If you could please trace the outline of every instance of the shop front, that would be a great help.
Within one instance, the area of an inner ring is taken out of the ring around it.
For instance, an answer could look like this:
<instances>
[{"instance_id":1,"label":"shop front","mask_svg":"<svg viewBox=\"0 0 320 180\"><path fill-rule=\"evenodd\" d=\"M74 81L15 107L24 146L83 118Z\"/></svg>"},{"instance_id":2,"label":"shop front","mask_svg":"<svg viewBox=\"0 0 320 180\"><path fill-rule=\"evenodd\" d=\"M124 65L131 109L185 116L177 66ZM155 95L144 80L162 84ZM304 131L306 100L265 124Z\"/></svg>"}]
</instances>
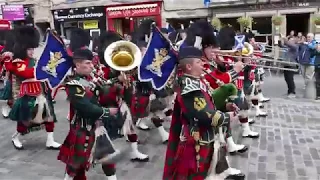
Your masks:
<instances>
[{"instance_id":1,"label":"shop front","mask_svg":"<svg viewBox=\"0 0 320 180\"><path fill-rule=\"evenodd\" d=\"M33 15L33 6L31 5L2 5L2 17L3 19L11 22L13 27L17 26L22 25L34 26Z\"/></svg>"},{"instance_id":2,"label":"shop front","mask_svg":"<svg viewBox=\"0 0 320 180\"><path fill-rule=\"evenodd\" d=\"M105 14L104 7L88 7L84 8L64 9L59 10L55 10L51 13L53 13L54 23L55 28L60 35L65 37L68 39L70 38L71 30L74 28L81 28L85 30L90 36L95 37L99 36L101 31L106 29L106 18Z\"/></svg>"},{"instance_id":3,"label":"shop front","mask_svg":"<svg viewBox=\"0 0 320 180\"><path fill-rule=\"evenodd\" d=\"M143 19L153 19L159 27L160 25L161 27L161 2L152 2L154 3L135 4L131 5L119 6L110 6L106 7L107 21L108 25L108 29L111 30L117 31L119 34L124 35L128 34L134 30L140 23Z\"/></svg>"}]
</instances>

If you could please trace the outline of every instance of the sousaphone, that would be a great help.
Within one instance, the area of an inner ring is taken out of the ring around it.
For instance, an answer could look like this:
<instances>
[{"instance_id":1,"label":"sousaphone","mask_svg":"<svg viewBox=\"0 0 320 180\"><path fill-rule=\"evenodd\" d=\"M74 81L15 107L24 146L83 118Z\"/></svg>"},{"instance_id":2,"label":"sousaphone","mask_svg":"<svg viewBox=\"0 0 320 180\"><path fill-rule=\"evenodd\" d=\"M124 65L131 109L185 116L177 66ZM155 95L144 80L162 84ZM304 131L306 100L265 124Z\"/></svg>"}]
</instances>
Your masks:
<instances>
[{"instance_id":1,"label":"sousaphone","mask_svg":"<svg viewBox=\"0 0 320 180\"><path fill-rule=\"evenodd\" d=\"M119 71L123 72L132 70L138 66L139 66L142 60L142 54L138 46L131 42L123 40L121 40L113 43L109 45L106 49L104 53L104 58L107 64L112 68L118 71Z\"/></svg>"}]
</instances>

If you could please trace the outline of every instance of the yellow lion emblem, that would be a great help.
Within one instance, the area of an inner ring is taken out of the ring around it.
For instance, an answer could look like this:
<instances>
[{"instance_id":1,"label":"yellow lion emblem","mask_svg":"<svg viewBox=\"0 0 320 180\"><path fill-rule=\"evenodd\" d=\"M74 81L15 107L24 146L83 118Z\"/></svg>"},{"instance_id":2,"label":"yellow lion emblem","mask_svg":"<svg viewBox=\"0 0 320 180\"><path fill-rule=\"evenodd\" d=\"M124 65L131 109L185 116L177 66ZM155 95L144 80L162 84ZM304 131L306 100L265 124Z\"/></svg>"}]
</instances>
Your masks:
<instances>
[{"instance_id":1,"label":"yellow lion emblem","mask_svg":"<svg viewBox=\"0 0 320 180\"><path fill-rule=\"evenodd\" d=\"M49 74L55 77L57 77L57 73L56 69L58 66L60 64L66 61L63 57L62 53L60 52L50 52L50 59L46 66L43 67L42 70L45 71Z\"/></svg>"},{"instance_id":2,"label":"yellow lion emblem","mask_svg":"<svg viewBox=\"0 0 320 180\"><path fill-rule=\"evenodd\" d=\"M161 68L164 63L165 62L170 59L170 55L169 57L168 52L165 48L163 48L159 50L157 49L155 49L155 57L150 65L147 66L146 69L159 76L160 78L162 75L162 73Z\"/></svg>"}]
</instances>

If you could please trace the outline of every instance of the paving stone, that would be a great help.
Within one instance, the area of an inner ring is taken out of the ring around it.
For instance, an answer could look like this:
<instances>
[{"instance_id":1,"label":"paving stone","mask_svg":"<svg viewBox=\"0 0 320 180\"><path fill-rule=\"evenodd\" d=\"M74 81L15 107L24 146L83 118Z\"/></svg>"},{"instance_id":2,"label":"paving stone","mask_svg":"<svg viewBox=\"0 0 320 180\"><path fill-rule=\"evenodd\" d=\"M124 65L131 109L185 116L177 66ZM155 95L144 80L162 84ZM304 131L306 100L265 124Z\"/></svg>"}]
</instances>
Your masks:
<instances>
[{"instance_id":1,"label":"paving stone","mask_svg":"<svg viewBox=\"0 0 320 180\"><path fill-rule=\"evenodd\" d=\"M247 175L247 180L257 180L261 179L274 180L303 180L307 179L311 180L315 180L319 179L320 173L320 126L320 113L319 104L303 99L286 99L280 96L281 92L286 92L285 85L283 78L274 77L265 79L264 95L272 98L270 102L265 104L264 110L270 115L266 118L256 118L256 123L251 126L252 129L260 134L260 138L255 140L238 138L235 134L238 143L242 143L249 146L249 151L242 156L229 157L232 167L240 169L243 173ZM0 127L5 127L0 132L0 179L25 180L33 179L36 180L62 180L65 166L60 162L56 160L57 151L51 151L45 150L45 131L37 132L21 137L26 148L23 152L13 149L10 139L15 129L15 123L5 119L0 119ZM139 132L141 142L144 143L139 146L142 151L148 154L150 158L150 162L146 163L133 163L126 157L121 160L117 165L117 175L119 180L140 180L144 179L161 180L166 146L159 143L160 139L155 130L147 132ZM65 119L68 110L68 106L62 91L57 98L56 110L59 122L56 125L55 134L55 138L58 142L62 142L68 132L68 123ZM97 180L102 180L106 179L99 164L96 167L89 170L88 175L88 179ZM115 146L121 149L126 149L130 146L122 139L115 141ZM297 93L302 94L303 81L299 76L296 76ZM165 122L165 129L169 128L170 122ZM233 124L234 128L240 129L237 124Z\"/></svg>"}]
</instances>

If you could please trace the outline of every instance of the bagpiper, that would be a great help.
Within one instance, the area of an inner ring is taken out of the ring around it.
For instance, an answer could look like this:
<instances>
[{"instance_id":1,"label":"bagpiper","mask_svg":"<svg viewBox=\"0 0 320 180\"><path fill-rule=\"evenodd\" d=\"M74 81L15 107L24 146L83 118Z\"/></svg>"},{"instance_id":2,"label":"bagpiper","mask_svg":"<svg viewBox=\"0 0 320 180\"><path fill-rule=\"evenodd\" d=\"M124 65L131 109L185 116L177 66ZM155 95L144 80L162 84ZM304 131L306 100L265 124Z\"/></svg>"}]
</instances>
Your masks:
<instances>
[{"instance_id":1,"label":"bagpiper","mask_svg":"<svg viewBox=\"0 0 320 180\"><path fill-rule=\"evenodd\" d=\"M210 84L210 88L215 89L219 88L220 85L223 84L233 83L238 77L238 73L242 68L242 64L238 63L233 69L228 70L224 62L220 58L222 57L217 57L217 52L219 49L218 41L218 37L214 36L213 32L213 28L206 20L200 20L195 22L188 28L186 40L185 40L188 45L193 45L196 47L201 47L203 54L202 59L205 64L205 68L207 72L204 76L206 81ZM227 149L230 154L243 153L247 151L248 147L244 145L240 144L236 144L233 139L231 132L230 124L226 124L226 131ZM233 103L230 103L226 106L231 107ZM203 31L198 31L199 28ZM227 101L224 98L223 102ZM221 103L220 101L215 103Z\"/></svg>"},{"instance_id":2,"label":"bagpiper","mask_svg":"<svg viewBox=\"0 0 320 180\"><path fill-rule=\"evenodd\" d=\"M12 89L12 77L11 72L12 64L14 41L14 37L13 30L7 30L5 34L5 38L4 47L1 52L1 63L3 66L3 71L5 71L4 87L1 91L0 94L0 98L1 100L5 100L7 101L5 105L3 106L2 107L2 114L4 118L8 118L10 112L13 104Z\"/></svg>"},{"instance_id":3,"label":"bagpiper","mask_svg":"<svg viewBox=\"0 0 320 180\"><path fill-rule=\"evenodd\" d=\"M170 134L167 149L164 169L163 180L170 180L184 179L197 180L204 180L209 175L209 171L212 161L217 161L216 157L213 156L214 149L215 135L217 133L217 129L230 121L230 115L217 110L210 96L209 88L201 79L203 72L204 64L201 59L203 52L197 48L188 46L180 49L179 56L179 68L182 70L183 74L178 81L180 87L178 91L174 106L170 130ZM244 175L238 170L231 170L226 164L225 168L229 171L225 178L232 179L243 179Z\"/></svg>"},{"instance_id":4,"label":"bagpiper","mask_svg":"<svg viewBox=\"0 0 320 180\"><path fill-rule=\"evenodd\" d=\"M66 164L66 173L64 179L65 180L79 179L84 180L87 178L85 173L96 159L96 152L99 150L98 145L96 140L99 134L104 134L106 130L100 128L101 124L107 123L109 121L118 113L118 108L105 108L99 105L98 97L100 93L108 93L109 87L103 84L103 83L88 81L87 78L94 69L92 64L93 54L89 49L84 48L74 50L73 55L74 69L75 73L72 79L69 80L66 84L66 90L68 95L68 99L70 103L70 110L73 114L70 124L70 130L61 148L58 158L61 161ZM109 167L102 165L102 167L108 180L116 180L116 176L113 172L109 173Z\"/></svg>"},{"instance_id":5,"label":"bagpiper","mask_svg":"<svg viewBox=\"0 0 320 180\"><path fill-rule=\"evenodd\" d=\"M14 103L9 115L10 119L17 122L17 126L16 131L12 137L12 142L15 148L19 150L25 148L19 139L19 135L25 135L31 131L38 130L45 128L47 132L46 148L57 150L60 148L60 144L54 141L53 131L54 133L54 122L57 122L51 95L51 90L46 82L43 82L35 80L34 71L35 71L36 59L33 58L34 51L39 45L39 32L31 26L22 26L16 28L14 33L15 37L15 44L13 49L12 72L12 90Z\"/></svg>"}]
</instances>

